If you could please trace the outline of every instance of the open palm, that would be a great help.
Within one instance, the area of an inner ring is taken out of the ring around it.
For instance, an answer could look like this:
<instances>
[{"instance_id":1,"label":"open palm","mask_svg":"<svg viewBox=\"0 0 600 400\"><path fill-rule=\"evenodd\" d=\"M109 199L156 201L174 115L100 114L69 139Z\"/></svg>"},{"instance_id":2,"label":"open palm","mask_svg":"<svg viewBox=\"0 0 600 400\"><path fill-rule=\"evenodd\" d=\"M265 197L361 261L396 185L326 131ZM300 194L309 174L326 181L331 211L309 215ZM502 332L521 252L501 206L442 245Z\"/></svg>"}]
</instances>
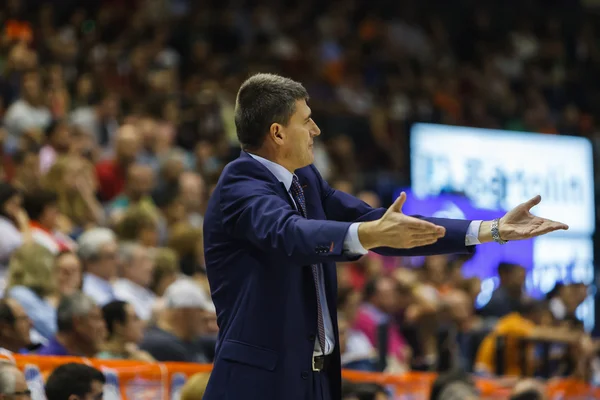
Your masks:
<instances>
[{"instance_id":1,"label":"open palm","mask_svg":"<svg viewBox=\"0 0 600 400\"><path fill-rule=\"evenodd\" d=\"M566 224L535 216L530 211L535 205L539 204L542 197L538 195L528 201L517 206L500 219L499 229L501 238L508 241L521 240L539 236L558 230L567 230L568 226Z\"/></svg>"}]
</instances>

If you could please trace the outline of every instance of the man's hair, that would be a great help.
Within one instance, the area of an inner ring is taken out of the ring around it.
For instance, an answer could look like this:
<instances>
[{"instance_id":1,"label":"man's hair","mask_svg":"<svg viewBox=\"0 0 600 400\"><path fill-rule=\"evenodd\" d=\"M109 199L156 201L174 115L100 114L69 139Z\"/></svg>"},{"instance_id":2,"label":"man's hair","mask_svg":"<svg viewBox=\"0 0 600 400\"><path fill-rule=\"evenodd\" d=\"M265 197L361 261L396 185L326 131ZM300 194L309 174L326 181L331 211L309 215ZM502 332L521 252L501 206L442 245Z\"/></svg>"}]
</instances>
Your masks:
<instances>
[{"instance_id":1,"label":"man's hair","mask_svg":"<svg viewBox=\"0 0 600 400\"><path fill-rule=\"evenodd\" d=\"M104 384L106 380L102 372L95 368L84 364L72 363L68 363L60 366L51 373L46 382L45 389L47 400L68 400L71 395L75 395L82 398L92 390L92 382L96 381Z\"/></svg>"},{"instance_id":2,"label":"man's hair","mask_svg":"<svg viewBox=\"0 0 600 400\"><path fill-rule=\"evenodd\" d=\"M295 111L295 101L308 99L308 93L301 83L292 80L278 75L261 73L251 77L242 84L237 95L235 110L235 123L239 140L243 149L256 149L262 146L266 135L270 127L274 123L286 125Z\"/></svg>"},{"instance_id":3,"label":"man's hair","mask_svg":"<svg viewBox=\"0 0 600 400\"><path fill-rule=\"evenodd\" d=\"M476 389L472 380L465 371L459 369L455 369L439 375L432 385L429 400L460 400L470 398L476 395Z\"/></svg>"},{"instance_id":4,"label":"man's hair","mask_svg":"<svg viewBox=\"0 0 600 400\"><path fill-rule=\"evenodd\" d=\"M102 313L109 333L109 337L112 337L114 333L116 323L125 324L127 317L127 313L125 308L127 304L125 301L113 301L105 305L102 309Z\"/></svg>"},{"instance_id":5,"label":"man's hair","mask_svg":"<svg viewBox=\"0 0 600 400\"><path fill-rule=\"evenodd\" d=\"M31 193L27 193L24 197L23 203L23 207L27 213L30 219L34 221L39 221L39 220L48 206L57 204L57 196L55 192L49 190L43 189L38 189Z\"/></svg>"},{"instance_id":6,"label":"man's hair","mask_svg":"<svg viewBox=\"0 0 600 400\"><path fill-rule=\"evenodd\" d=\"M116 241L117 238L113 231L107 228L92 228L81 235L78 240L78 255L84 263L97 260L100 254L101 248L108 243Z\"/></svg>"},{"instance_id":7,"label":"man's hair","mask_svg":"<svg viewBox=\"0 0 600 400\"><path fill-rule=\"evenodd\" d=\"M57 326L59 332L71 332L73 329L73 318L78 317L87 316L96 305L90 297L81 292L77 292L71 295L62 297L57 309Z\"/></svg>"}]
</instances>

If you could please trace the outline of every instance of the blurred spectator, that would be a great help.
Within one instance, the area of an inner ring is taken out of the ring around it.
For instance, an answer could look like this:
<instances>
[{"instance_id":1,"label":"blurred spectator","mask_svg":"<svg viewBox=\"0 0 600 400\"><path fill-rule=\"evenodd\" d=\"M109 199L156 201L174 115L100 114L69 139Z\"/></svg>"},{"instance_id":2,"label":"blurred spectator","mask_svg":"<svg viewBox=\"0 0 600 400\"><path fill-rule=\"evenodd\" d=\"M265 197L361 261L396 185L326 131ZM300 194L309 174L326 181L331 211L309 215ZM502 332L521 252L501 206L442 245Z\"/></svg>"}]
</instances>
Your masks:
<instances>
[{"instance_id":1,"label":"blurred spectator","mask_svg":"<svg viewBox=\"0 0 600 400\"><path fill-rule=\"evenodd\" d=\"M351 370L376 371L377 367L376 363L377 359L377 353L367 337L362 332L350 329L348 322L343 313L338 312L338 324L341 360L342 368Z\"/></svg>"},{"instance_id":2,"label":"blurred spectator","mask_svg":"<svg viewBox=\"0 0 600 400\"><path fill-rule=\"evenodd\" d=\"M358 400L386 400L390 398L384 387L377 384L371 383L350 383L344 385L342 391L343 400L355 399Z\"/></svg>"},{"instance_id":3,"label":"blurred spectator","mask_svg":"<svg viewBox=\"0 0 600 400\"><path fill-rule=\"evenodd\" d=\"M102 317L102 311L94 302L91 298L80 292L68 296L64 296L61 300L56 311L58 332L49 342L38 351L39 355L94 357L100 351L107 334L106 326Z\"/></svg>"},{"instance_id":4,"label":"blurred spectator","mask_svg":"<svg viewBox=\"0 0 600 400\"><path fill-rule=\"evenodd\" d=\"M180 400L195 400L200 399L203 397L208 381L210 375L206 373L197 373L189 378L181 390L180 396Z\"/></svg>"},{"instance_id":5,"label":"blurred spectator","mask_svg":"<svg viewBox=\"0 0 600 400\"><path fill-rule=\"evenodd\" d=\"M138 205L128 207L126 211L116 227L116 232L121 240L129 242L135 242L149 248L157 247L159 243L159 225L155 214L149 209Z\"/></svg>"},{"instance_id":6,"label":"blurred spectator","mask_svg":"<svg viewBox=\"0 0 600 400\"><path fill-rule=\"evenodd\" d=\"M575 314L577 309L587 297L587 287L582 284L566 284L558 283L552 291L548 293L547 297L549 300L549 307L554 318L558 321L577 321L577 318Z\"/></svg>"},{"instance_id":7,"label":"blurred spectator","mask_svg":"<svg viewBox=\"0 0 600 400\"><path fill-rule=\"evenodd\" d=\"M154 253L154 265L152 281L150 287L157 297L161 298L164 294L167 288L177 279L179 272L179 264L177 255L171 248L158 248Z\"/></svg>"},{"instance_id":8,"label":"blurred spectator","mask_svg":"<svg viewBox=\"0 0 600 400\"><path fill-rule=\"evenodd\" d=\"M95 400L102 400L103 393L106 380L102 372L95 368L88 365L75 363L66 363L53 370L46 380L45 391L47 400L72 400L76 399Z\"/></svg>"},{"instance_id":9,"label":"blurred spectator","mask_svg":"<svg viewBox=\"0 0 600 400\"><path fill-rule=\"evenodd\" d=\"M55 256L53 272L55 276L57 291L59 296L68 296L82 290L83 283L83 273L82 264L77 254L70 252L62 252ZM53 304L58 305L58 298L55 299Z\"/></svg>"},{"instance_id":10,"label":"blurred spectator","mask_svg":"<svg viewBox=\"0 0 600 400\"><path fill-rule=\"evenodd\" d=\"M33 322L34 329L46 339L52 338L57 333L56 318L56 304L53 300L56 292L55 280L53 278L53 272L54 256L47 248L35 243L30 243L24 245L14 252L9 264L7 288L7 296L19 302Z\"/></svg>"},{"instance_id":11,"label":"blurred spectator","mask_svg":"<svg viewBox=\"0 0 600 400\"><path fill-rule=\"evenodd\" d=\"M5 398L13 398L17 399L24 398L31 398L31 392L28 387L26 379L23 373L16 365L8 361L2 360L0 363L0 397Z\"/></svg>"},{"instance_id":12,"label":"blurred spectator","mask_svg":"<svg viewBox=\"0 0 600 400\"><path fill-rule=\"evenodd\" d=\"M140 146L140 140L136 128L132 125L125 125L120 127L116 134L115 145L115 152L114 157L100 162L96 166L96 172L98 180L100 197L102 201L111 201L118 195L124 191L126 176L129 166L135 162Z\"/></svg>"},{"instance_id":13,"label":"blurred spectator","mask_svg":"<svg viewBox=\"0 0 600 400\"><path fill-rule=\"evenodd\" d=\"M203 214L205 205L206 193L205 183L202 177L198 174L190 172L183 172L179 178L179 189L181 200L183 204L188 221L193 228L201 228L203 223Z\"/></svg>"},{"instance_id":14,"label":"blurred spectator","mask_svg":"<svg viewBox=\"0 0 600 400\"><path fill-rule=\"evenodd\" d=\"M573 344L580 349L579 355L582 359L589 357L592 346L589 336L585 333L567 328L548 328L552 323L552 318L546 303L528 300L521 305L518 312L511 313L500 319L492 332L485 339L478 350L476 364L476 371L483 374L492 374L496 372L496 346L498 337L503 337L505 341L504 350L504 374L511 376L518 376L529 375L536 370L534 348L530 344L526 346L526 365L529 371L522 371L519 359L520 351L520 340L526 339L532 341Z\"/></svg>"},{"instance_id":15,"label":"blurred spectator","mask_svg":"<svg viewBox=\"0 0 600 400\"><path fill-rule=\"evenodd\" d=\"M22 206L22 197L16 189L8 183L0 182L0 236L3 240L0 240L0 266L6 265L11 254L17 249L26 241L31 239L31 233L29 225L29 218Z\"/></svg>"},{"instance_id":16,"label":"blurred spectator","mask_svg":"<svg viewBox=\"0 0 600 400\"><path fill-rule=\"evenodd\" d=\"M169 286L164 294L165 304L165 309L161 314L155 326L151 326L146 332L140 348L147 351L158 361L207 362L211 360L209 348L211 342L202 341L202 335L207 332L206 321L207 312L212 311L213 307L209 299L198 288L197 284L188 279L180 279Z\"/></svg>"},{"instance_id":17,"label":"blurred spectator","mask_svg":"<svg viewBox=\"0 0 600 400\"><path fill-rule=\"evenodd\" d=\"M546 400L547 398L545 394L544 386L541 382L531 379L526 379L518 382L514 387L511 393L509 400Z\"/></svg>"},{"instance_id":18,"label":"blurred spectator","mask_svg":"<svg viewBox=\"0 0 600 400\"><path fill-rule=\"evenodd\" d=\"M106 93L103 97L97 104L90 105L86 104L74 109L69 116L71 124L81 130L87 135L93 138L94 143L104 147L112 143L119 127L117 119L119 111L119 98L112 93ZM83 85L89 83L79 81Z\"/></svg>"},{"instance_id":19,"label":"blurred spectator","mask_svg":"<svg viewBox=\"0 0 600 400\"><path fill-rule=\"evenodd\" d=\"M12 160L14 163L14 176L11 183L22 193L27 193L40 188L41 184L41 176L39 154L39 147L35 145L28 145L14 153Z\"/></svg>"},{"instance_id":20,"label":"blurred spectator","mask_svg":"<svg viewBox=\"0 0 600 400\"><path fill-rule=\"evenodd\" d=\"M11 149L16 149L19 145L23 137L31 138L35 143L41 143L42 139L42 133L51 122L52 118L50 111L44 104L43 94L40 76L38 71L32 70L22 74L22 96L9 107L4 118L4 122L9 134L6 145Z\"/></svg>"},{"instance_id":21,"label":"blurred spectator","mask_svg":"<svg viewBox=\"0 0 600 400\"><path fill-rule=\"evenodd\" d=\"M527 297L524 291L525 277L526 279L525 269L520 265L503 262L498 265L498 273L500 281L498 288L494 291L490 300L480 311L481 315L485 317L489 317L500 318L505 316L518 310Z\"/></svg>"},{"instance_id":22,"label":"blurred spectator","mask_svg":"<svg viewBox=\"0 0 600 400\"><path fill-rule=\"evenodd\" d=\"M45 128L45 140L46 144L41 148L39 156L40 160L40 170L42 174L46 174L56 161L57 157L67 154L70 149L71 143L71 134L69 125L65 121L55 120Z\"/></svg>"},{"instance_id":23,"label":"blurred spectator","mask_svg":"<svg viewBox=\"0 0 600 400\"><path fill-rule=\"evenodd\" d=\"M86 228L104 222L104 210L96 198L95 194L97 187L92 164L80 156L69 155L58 158L50 169L44 179L45 187L57 195L57 201L58 209L68 225L67 232L73 232L75 227Z\"/></svg>"},{"instance_id":24,"label":"blurred spectator","mask_svg":"<svg viewBox=\"0 0 600 400\"><path fill-rule=\"evenodd\" d=\"M32 344L30 337L30 331L33 325L30 319L22 306L14 299L7 298L0 300L0 348L14 353L21 353L26 351Z\"/></svg>"},{"instance_id":25,"label":"blurred spectator","mask_svg":"<svg viewBox=\"0 0 600 400\"><path fill-rule=\"evenodd\" d=\"M23 206L30 219L30 226L32 238L35 242L45 247L54 254L64 251L73 251L76 247L76 243L72 241L69 237L59 231L59 227L60 217L58 207L58 199L56 193L46 190L38 190L27 193L24 197Z\"/></svg>"},{"instance_id":26,"label":"blurred spectator","mask_svg":"<svg viewBox=\"0 0 600 400\"><path fill-rule=\"evenodd\" d=\"M133 164L128 167L124 189L123 193L118 195L110 204L108 209L110 218L114 221L120 220L124 212L129 206L134 205L144 208L151 212L158 218L158 212L150 195L155 182L153 173L150 167L139 164Z\"/></svg>"},{"instance_id":27,"label":"blurred spectator","mask_svg":"<svg viewBox=\"0 0 600 400\"><path fill-rule=\"evenodd\" d=\"M476 400L480 398L474 383L470 377L467 374L460 370L454 370L443 374L440 374L433 383L429 399L432 400Z\"/></svg>"},{"instance_id":28,"label":"blurred spectator","mask_svg":"<svg viewBox=\"0 0 600 400\"><path fill-rule=\"evenodd\" d=\"M120 249L120 260L122 267L122 277L113 283L114 293L117 299L125 301L132 305L137 315L144 321L150 320L153 307L156 297L153 292L149 289L153 276L153 263L151 256L146 248L138 244L132 243L124 243Z\"/></svg>"},{"instance_id":29,"label":"blurred spectator","mask_svg":"<svg viewBox=\"0 0 600 400\"><path fill-rule=\"evenodd\" d=\"M115 299L115 293L111 281L116 278L118 269L118 246L116 237L111 230L104 228L95 228L86 232L79 237L78 242L79 247L78 252L84 267L83 291L93 299L97 304L101 306Z\"/></svg>"},{"instance_id":30,"label":"blurred spectator","mask_svg":"<svg viewBox=\"0 0 600 400\"><path fill-rule=\"evenodd\" d=\"M108 332L108 338L106 342L103 346L103 350L95 356L101 359L126 359L153 362L154 358L144 351L141 351L138 346L143 337L144 323L138 316L133 306L123 301L114 301L107 304L102 308L102 312Z\"/></svg>"},{"instance_id":31,"label":"blurred spectator","mask_svg":"<svg viewBox=\"0 0 600 400\"><path fill-rule=\"evenodd\" d=\"M392 317L397 310L397 297L396 283L393 279L386 277L379 277L370 281L365 285L364 292L364 303L359 308L353 328L365 334L373 346L377 346L378 336L378 331L382 324L388 324L388 339L387 370L391 372L405 371L409 356L409 349L403 337L401 336L399 328Z\"/></svg>"},{"instance_id":32,"label":"blurred spectator","mask_svg":"<svg viewBox=\"0 0 600 400\"><path fill-rule=\"evenodd\" d=\"M199 281L207 294L210 293L207 280L204 262L203 233L201 229L194 228L187 224L183 223L177 225L172 228L168 243L168 247L172 249L176 252L179 259L180 272L187 276L192 277Z\"/></svg>"}]
</instances>

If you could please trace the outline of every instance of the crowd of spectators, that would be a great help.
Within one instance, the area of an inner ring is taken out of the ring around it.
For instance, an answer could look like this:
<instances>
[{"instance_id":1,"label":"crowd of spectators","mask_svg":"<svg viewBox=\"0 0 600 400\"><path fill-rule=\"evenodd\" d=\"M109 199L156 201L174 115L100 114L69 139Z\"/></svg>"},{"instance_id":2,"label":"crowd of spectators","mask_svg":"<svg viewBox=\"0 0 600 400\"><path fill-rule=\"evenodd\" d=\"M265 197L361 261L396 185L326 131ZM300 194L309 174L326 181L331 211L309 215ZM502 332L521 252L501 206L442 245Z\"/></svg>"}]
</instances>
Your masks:
<instances>
[{"instance_id":1,"label":"crowd of spectators","mask_svg":"<svg viewBox=\"0 0 600 400\"><path fill-rule=\"evenodd\" d=\"M389 203L391 189L408 182L408 127L416 121L596 137L600 82L592 76L600 61L596 19L571 1L450 1L250 1L246 2L174 0L70 1L7 0L0 12L0 270L4 298L0 302L0 347L15 352L139 360L211 362L218 328L204 269L202 238L203 209L223 166L240 153L232 117L239 84L253 72L276 72L300 80L308 88L314 118L324 132L315 143L315 163L334 188L354 194L375 207ZM573 314L586 295L586 288L576 283L557 287L543 303L525 297L523 266L500 264L499 285L486 308L474 309L481 283L460 273L465 257L430 256L419 270L408 268L402 259L385 259L371 252L358 262L339 266L339 323L343 366L370 371L445 370L456 367L487 374L496 374L498 337L510 335L570 345L553 349L556 373L588 376L595 346ZM505 342L504 373L523 374L517 342ZM378 388L348 388L348 398L377 398ZM527 367L534 369L540 352L529 347ZM381 336L388 340L382 351ZM579 351L577 360L568 351Z\"/></svg>"}]
</instances>

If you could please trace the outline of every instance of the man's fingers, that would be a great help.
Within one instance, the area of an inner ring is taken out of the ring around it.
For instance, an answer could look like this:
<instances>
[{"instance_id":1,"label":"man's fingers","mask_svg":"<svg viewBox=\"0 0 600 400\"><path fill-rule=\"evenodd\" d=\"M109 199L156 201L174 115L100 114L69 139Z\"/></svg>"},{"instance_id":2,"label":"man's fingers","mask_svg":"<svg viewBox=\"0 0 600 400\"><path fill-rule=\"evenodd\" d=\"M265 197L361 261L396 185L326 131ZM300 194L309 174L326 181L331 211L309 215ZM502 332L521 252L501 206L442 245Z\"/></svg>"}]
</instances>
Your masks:
<instances>
[{"instance_id":1,"label":"man's fingers","mask_svg":"<svg viewBox=\"0 0 600 400\"><path fill-rule=\"evenodd\" d=\"M435 243L439 239L436 237L430 237L432 238L415 239L411 240L410 245L410 247L418 247L430 245Z\"/></svg>"},{"instance_id":2,"label":"man's fingers","mask_svg":"<svg viewBox=\"0 0 600 400\"><path fill-rule=\"evenodd\" d=\"M389 207L388 212L397 212L401 213L402 212L402 208L405 202L407 197L405 192L402 192L399 197L395 200L393 204Z\"/></svg>"},{"instance_id":3,"label":"man's fingers","mask_svg":"<svg viewBox=\"0 0 600 400\"><path fill-rule=\"evenodd\" d=\"M540 195L536 195L536 196L529 200L525 203L527 209L529 210L541 202L541 197Z\"/></svg>"}]
</instances>

